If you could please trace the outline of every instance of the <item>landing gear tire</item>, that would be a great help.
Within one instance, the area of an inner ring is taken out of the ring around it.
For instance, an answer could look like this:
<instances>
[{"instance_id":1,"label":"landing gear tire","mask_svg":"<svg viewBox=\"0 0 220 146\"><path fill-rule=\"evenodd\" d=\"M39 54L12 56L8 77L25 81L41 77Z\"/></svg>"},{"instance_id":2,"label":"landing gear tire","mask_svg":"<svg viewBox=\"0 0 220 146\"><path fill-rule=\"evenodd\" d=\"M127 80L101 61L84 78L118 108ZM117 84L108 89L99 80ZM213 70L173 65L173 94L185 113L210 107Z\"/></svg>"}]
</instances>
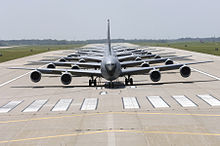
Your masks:
<instances>
[{"instance_id":1,"label":"landing gear tire","mask_svg":"<svg viewBox=\"0 0 220 146\"><path fill-rule=\"evenodd\" d=\"M128 85L128 80L129 79L125 78L125 85Z\"/></svg>"},{"instance_id":2,"label":"landing gear tire","mask_svg":"<svg viewBox=\"0 0 220 146\"><path fill-rule=\"evenodd\" d=\"M93 78L89 80L89 84L90 88L92 85L97 86L97 84L96 79L93 79Z\"/></svg>"},{"instance_id":3,"label":"landing gear tire","mask_svg":"<svg viewBox=\"0 0 220 146\"><path fill-rule=\"evenodd\" d=\"M130 78L129 83L130 81L130 85L133 85L133 78Z\"/></svg>"},{"instance_id":4,"label":"landing gear tire","mask_svg":"<svg viewBox=\"0 0 220 146\"><path fill-rule=\"evenodd\" d=\"M125 78L125 85L129 85L127 84L133 85L133 78L130 78L130 76L127 78Z\"/></svg>"},{"instance_id":5,"label":"landing gear tire","mask_svg":"<svg viewBox=\"0 0 220 146\"><path fill-rule=\"evenodd\" d=\"M91 88L92 84L92 80L89 80L89 85Z\"/></svg>"},{"instance_id":6,"label":"landing gear tire","mask_svg":"<svg viewBox=\"0 0 220 146\"><path fill-rule=\"evenodd\" d=\"M94 86L97 86L97 83L95 79L93 82Z\"/></svg>"}]
</instances>

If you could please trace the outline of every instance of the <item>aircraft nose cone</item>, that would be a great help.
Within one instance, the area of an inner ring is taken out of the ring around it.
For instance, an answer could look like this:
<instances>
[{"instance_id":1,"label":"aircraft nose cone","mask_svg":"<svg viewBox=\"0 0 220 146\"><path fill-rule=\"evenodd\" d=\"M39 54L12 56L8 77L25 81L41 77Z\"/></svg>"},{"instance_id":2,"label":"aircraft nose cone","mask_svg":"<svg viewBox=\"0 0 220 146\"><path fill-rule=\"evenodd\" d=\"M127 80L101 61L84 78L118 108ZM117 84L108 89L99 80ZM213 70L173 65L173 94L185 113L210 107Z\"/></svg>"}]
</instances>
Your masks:
<instances>
[{"instance_id":1,"label":"aircraft nose cone","mask_svg":"<svg viewBox=\"0 0 220 146\"><path fill-rule=\"evenodd\" d=\"M106 67L105 65L107 72L110 74L108 75L113 75L115 71L116 67L116 64L112 63L108 63L110 64L106 64Z\"/></svg>"},{"instance_id":2,"label":"aircraft nose cone","mask_svg":"<svg viewBox=\"0 0 220 146\"><path fill-rule=\"evenodd\" d=\"M110 64L111 65L107 65L107 69L110 71L113 71L114 67L114 65Z\"/></svg>"}]
</instances>

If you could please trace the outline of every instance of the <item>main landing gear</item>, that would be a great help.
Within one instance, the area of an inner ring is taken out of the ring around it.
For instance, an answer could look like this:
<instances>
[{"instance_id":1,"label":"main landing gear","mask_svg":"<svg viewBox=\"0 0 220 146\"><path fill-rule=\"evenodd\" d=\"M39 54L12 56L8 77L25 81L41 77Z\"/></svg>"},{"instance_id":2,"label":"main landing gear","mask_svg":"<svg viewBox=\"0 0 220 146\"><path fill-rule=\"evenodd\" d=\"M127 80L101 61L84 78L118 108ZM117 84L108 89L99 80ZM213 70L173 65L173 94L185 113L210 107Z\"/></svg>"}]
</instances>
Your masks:
<instances>
[{"instance_id":1,"label":"main landing gear","mask_svg":"<svg viewBox=\"0 0 220 146\"><path fill-rule=\"evenodd\" d=\"M130 82L130 85L133 85L133 77L132 79L129 75L127 79L125 76L125 85L128 85Z\"/></svg>"},{"instance_id":2,"label":"main landing gear","mask_svg":"<svg viewBox=\"0 0 220 146\"><path fill-rule=\"evenodd\" d=\"M97 86L96 78L95 80L92 76L91 79L89 80L89 84L90 88L93 84L93 86Z\"/></svg>"}]
</instances>

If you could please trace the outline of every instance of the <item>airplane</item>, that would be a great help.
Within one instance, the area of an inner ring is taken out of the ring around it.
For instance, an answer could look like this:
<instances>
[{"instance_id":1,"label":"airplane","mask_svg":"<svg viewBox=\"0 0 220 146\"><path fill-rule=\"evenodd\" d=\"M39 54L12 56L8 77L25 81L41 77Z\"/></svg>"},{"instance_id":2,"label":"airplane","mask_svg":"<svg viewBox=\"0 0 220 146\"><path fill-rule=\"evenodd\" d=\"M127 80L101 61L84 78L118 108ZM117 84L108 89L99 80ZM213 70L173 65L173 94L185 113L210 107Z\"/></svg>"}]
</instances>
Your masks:
<instances>
[{"instance_id":1,"label":"airplane","mask_svg":"<svg viewBox=\"0 0 220 146\"><path fill-rule=\"evenodd\" d=\"M166 57L149 59L137 60L133 61L129 61L119 62L122 68L133 67L139 65L141 67L149 67L151 63L152 64L161 63L165 62L165 65L172 64L173 64L175 59L181 59L189 57L191 57L191 55L186 55L188 56L182 56ZM91 68L100 69L101 65L101 63L99 62L75 62L67 61L69 62L52 61L29 61L32 63L39 63L43 64L43 63L47 64L47 68L56 68L56 66L60 66L71 67L73 69L80 69L82 67L87 68Z\"/></svg>"},{"instance_id":2,"label":"airplane","mask_svg":"<svg viewBox=\"0 0 220 146\"><path fill-rule=\"evenodd\" d=\"M133 75L140 75L148 73L150 77L153 82L157 82L160 81L161 77L161 71L165 71L179 69L180 71L181 76L185 78L190 76L191 72L189 65L205 63L214 62L212 61L204 61L196 62L184 63L172 64L155 66L147 67L126 68L126 69L121 68L121 65L118 58L113 50L111 46L110 31L110 21L108 18L107 23L107 42L104 54L104 56L101 61L101 65L99 70L92 69L88 70L82 69L67 69L45 68L36 68L16 67L12 67L9 69L16 69L33 70L30 75L31 80L36 83L40 81L41 79L41 74L57 74L61 75L61 81L64 85L68 85L70 84L72 80L72 76L85 76L90 77L89 82L89 86L97 86L97 84L96 79L100 77L110 81L109 87L113 87L114 86L113 81L119 78L120 77L125 77L125 85L129 85L127 84L133 85L133 78L130 77Z\"/></svg>"}]
</instances>

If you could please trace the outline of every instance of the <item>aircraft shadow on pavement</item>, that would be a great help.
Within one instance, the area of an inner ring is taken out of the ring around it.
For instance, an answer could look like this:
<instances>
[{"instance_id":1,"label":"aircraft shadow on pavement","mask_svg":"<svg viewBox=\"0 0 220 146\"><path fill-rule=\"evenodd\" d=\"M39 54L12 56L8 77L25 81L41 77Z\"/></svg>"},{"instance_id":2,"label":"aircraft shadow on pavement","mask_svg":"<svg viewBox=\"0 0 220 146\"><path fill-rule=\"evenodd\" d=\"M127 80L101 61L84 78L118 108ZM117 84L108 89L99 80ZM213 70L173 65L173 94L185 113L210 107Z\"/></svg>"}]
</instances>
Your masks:
<instances>
[{"instance_id":1,"label":"aircraft shadow on pavement","mask_svg":"<svg viewBox=\"0 0 220 146\"><path fill-rule=\"evenodd\" d=\"M153 86L159 85L174 84L179 84L180 83L185 84L183 83L188 84L199 83L206 82L210 82L219 81L217 80L195 80L193 81L175 81L165 82L151 83L140 83L134 84L134 86L138 86L151 85L155 85Z\"/></svg>"},{"instance_id":2,"label":"aircraft shadow on pavement","mask_svg":"<svg viewBox=\"0 0 220 146\"><path fill-rule=\"evenodd\" d=\"M126 87L123 82L114 82L114 87L110 87L108 82L105 83L101 85L97 85L96 87L90 87L87 85L75 85L71 86L59 85L48 85L32 86L11 86L11 88L29 88L33 89L42 88L80 88L85 87L94 88L98 87L112 89L119 89L124 88ZM175 81L167 82L151 83L135 83L131 86L144 86L151 85L156 86L170 84L177 84L182 83L189 84L206 82L210 82L219 81L217 80L195 80L193 81ZM130 86L129 84L128 87Z\"/></svg>"}]
</instances>

